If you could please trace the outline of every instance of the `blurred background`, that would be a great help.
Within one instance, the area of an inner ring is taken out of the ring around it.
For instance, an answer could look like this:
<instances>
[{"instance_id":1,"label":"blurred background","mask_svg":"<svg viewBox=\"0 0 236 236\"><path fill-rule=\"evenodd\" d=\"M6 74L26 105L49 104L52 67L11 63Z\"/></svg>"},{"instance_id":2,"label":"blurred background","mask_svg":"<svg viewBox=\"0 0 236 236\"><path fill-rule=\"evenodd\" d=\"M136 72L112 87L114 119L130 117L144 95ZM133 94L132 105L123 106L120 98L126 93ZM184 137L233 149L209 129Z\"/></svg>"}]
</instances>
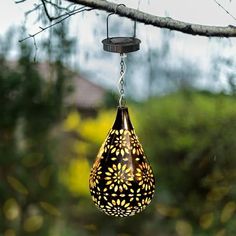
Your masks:
<instances>
[{"instance_id":1,"label":"blurred background","mask_svg":"<svg viewBox=\"0 0 236 236\"><path fill-rule=\"evenodd\" d=\"M231 236L236 235L236 100L236 43L235 39L211 38L192 36L140 24L137 25L137 36L142 41L141 50L127 56L126 93L131 119L155 174L156 180L156 191L153 201L145 211L137 215L122 219L107 216L97 210L90 197L88 183L90 169L101 145L113 123L118 103L117 83L119 78L119 55L103 52L101 42L106 36L105 20L107 13L95 10L79 14L56 25L43 32L20 43L17 41L39 31L39 27L45 27L50 24L43 9L42 2L27 0L21 3L6 0L1 4L0 25L2 30L0 40L0 236L7 236L82 236L93 235L112 236L153 235L168 236ZM235 20L213 1L194 1L181 0L176 3L172 1L133 1L121 1L131 7L155 14L196 23L218 25L235 25ZM110 22L111 35L132 35L133 23L126 19L113 16ZM62 9L47 2L50 14L55 15L77 6L54 0ZM235 1L220 1L236 17Z\"/></svg>"}]
</instances>

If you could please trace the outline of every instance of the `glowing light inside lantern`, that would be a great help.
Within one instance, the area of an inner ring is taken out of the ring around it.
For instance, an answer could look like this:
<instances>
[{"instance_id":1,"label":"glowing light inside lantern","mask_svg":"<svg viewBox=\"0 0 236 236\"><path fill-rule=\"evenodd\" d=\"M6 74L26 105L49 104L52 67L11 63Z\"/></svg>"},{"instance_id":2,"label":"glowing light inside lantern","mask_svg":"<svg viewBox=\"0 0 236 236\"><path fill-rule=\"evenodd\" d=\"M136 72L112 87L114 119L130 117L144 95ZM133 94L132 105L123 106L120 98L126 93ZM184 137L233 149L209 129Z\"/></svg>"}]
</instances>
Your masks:
<instances>
[{"instance_id":1,"label":"glowing light inside lantern","mask_svg":"<svg viewBox=\"0 0 236 236\"><path fill-rule=\"evenodd\" d=\"M89 182L90 191L94 202L97 207L108 215L120 217L131 216L144 210L151 201L152 200L155 188L155 180L151 166L150 166L129 118L128 108L124 107L118 107L116 119L112 128L109 132L99 152L91 171Z\"/></svg>"}]
</instances>

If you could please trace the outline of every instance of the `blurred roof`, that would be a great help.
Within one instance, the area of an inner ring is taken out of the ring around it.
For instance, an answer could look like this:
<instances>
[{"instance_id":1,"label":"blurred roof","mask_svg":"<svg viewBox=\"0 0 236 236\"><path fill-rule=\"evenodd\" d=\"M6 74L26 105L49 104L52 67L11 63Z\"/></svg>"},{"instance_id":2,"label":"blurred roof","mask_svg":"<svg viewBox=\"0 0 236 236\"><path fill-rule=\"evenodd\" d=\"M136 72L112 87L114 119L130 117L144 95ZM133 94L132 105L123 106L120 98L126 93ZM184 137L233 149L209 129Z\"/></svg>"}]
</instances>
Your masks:
<instances>
[{"instance_id":1,"label":"blurred roof","mask_svg":"<svg viewBox=\"0 0 236 236\"><path fill-rule=\"evenodd\" d=\"M73 92L72 99L78 108L87 109L94 109L100 107L103 103L106 91L103 87L99 86L79 75L75 75L73 79L73 80L75 87L74 94Z\"/></svg>"},{"instance_id":2,"label":"blurred roof","mask_svg":"<svg viewBox=\"0 0 236 236\"><path fill-rule=\"evenodd\" d=\"M78 109L87 110L93 110L99 108L102 104L103 103L106 92L105 88L94 83L90 81L84 76L82 76L78 73L73 71L72 74L72 84L73 90L72 94L67 97L66 102L67 103L71 105L75 105ZM50 70L50 64L45 62L46 63L42 63L38 64L40 73L42 73L42 76L49 79L54 77L53 73L53 69L51 73Z\"/></svg>"}]
</instances>

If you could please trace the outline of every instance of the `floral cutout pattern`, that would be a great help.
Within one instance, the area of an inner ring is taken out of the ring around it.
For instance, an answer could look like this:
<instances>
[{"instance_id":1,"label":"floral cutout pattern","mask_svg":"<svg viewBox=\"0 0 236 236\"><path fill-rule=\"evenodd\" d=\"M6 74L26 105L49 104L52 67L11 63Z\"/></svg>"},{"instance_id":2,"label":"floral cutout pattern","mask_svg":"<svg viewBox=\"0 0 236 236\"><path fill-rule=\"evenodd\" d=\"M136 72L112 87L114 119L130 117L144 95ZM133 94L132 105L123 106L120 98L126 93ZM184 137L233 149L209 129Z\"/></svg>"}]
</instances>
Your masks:
<instances>
[{"instance_id":1,"label":"floral cutout pattern","mask_svg":"<svg viewBox=\"0 0 236 236\"><path fill-rule=\"evenodd\" d=\"M98 161L95 161L95 162L92 169L90 173L89 182L91 188L93 188L98 184L100 179L101 179L101 175L102 173L100 164L98 164Z\"/></svg>"},{"instance_id":2,"label":"floral cutout pattern","mask_svg":"<svg viewBox=\"0 0 236 236\"><path fill-rule=\"evenodd\" d=\"M128 190L128 186L131 186L131 183L129 182L133 181L133 176L129 168L128 169L126 164L122 165L120 164L122 163L118 163L118 165L113 164L112 167L108 167L108 171L104 174L106 174L105 180L107 180L105 184L109 186L109 189L114 189L114 192L117 192L118 190L121 192L123 192L123 190Z\"/></svg>"},{"instance_id":3,"label":"floral cutout pattern","mask_svg":"<svg viewBox=\"0 0 236 236\"><path fill-rule=\"evenodd\" d=\"M89 185L92 198L96 206L102 211L108 215L119 217L131 216L144 210L150 203L155 190L155 181L152 169L147 160L141 145L133 129L129 130L121 129L120 130L112 129L109 133L99 152L99 156L97 158L95 163L92 168L90 176Z\"/></svg>"},{"instance_id":4,"label":"floral cutout pattern","mask_svg":"<svg viewBox=\"0 0 236 236\"><path fill-rule=\"evenodd\" d=\"M138 183L141 187L147 191L152 189L151 188L153 187L154 183L154 178L152 170L150 166L147 162L142 162L137 169L136 176L138 181L139 181Z\"/></svg>"},{"instance_id":5,"label":"floral cutout pattern","mask_svg":"<svg viewBox=\"0 0 236 236\"><path fill-rule=\"evenodd\" d=\"M105 153L109 151L108 150L110 149L110 142L111 136L110 135L111 131L110 130L105 140L104 145L104 146L100 147L104 149L103 150Z\"/></svg>"},{"instance_id":6,"label":"floral cutout pattern","mask_svg":"<svg viewBox=\"0 0 236 236\"><path fill-rule=\"evenodd\" d=\"M115 153L115 154L117 157L120 153L123 157L125 153L129 154L129 149L126 139L126 137L121 135L119 136L117 136L115 140L113 145L111 145L111 153Z\"/></svg>"},{"instance_id":7,"label":"floral cutout pattern","mask_svg":"<svg viewBox=\"0 0 236 236\"><path fill-rule=\"evenodd\" d=\"M120 200L119 198L116 200L113 199L110 203L109 201L106 207L105 212L105 213L109 215L123 217L128 216L130 215L132 211L130 205L130 203L126 203L126 200Z\"/></svg>"},{"instance_id":8,"label":"floral cutout pattern","mask_svg":"<svg viewBox=\"0 0 236 236\"><path fill-rule=\"evenodd\" d=\"M133 129L131 132L131 134L132 134L130 139L131 147L132 154L143 155L144 151L143 153L143 149L142 146L141 146L137 136L136 135Z\"/></svg>"}]
</instances>

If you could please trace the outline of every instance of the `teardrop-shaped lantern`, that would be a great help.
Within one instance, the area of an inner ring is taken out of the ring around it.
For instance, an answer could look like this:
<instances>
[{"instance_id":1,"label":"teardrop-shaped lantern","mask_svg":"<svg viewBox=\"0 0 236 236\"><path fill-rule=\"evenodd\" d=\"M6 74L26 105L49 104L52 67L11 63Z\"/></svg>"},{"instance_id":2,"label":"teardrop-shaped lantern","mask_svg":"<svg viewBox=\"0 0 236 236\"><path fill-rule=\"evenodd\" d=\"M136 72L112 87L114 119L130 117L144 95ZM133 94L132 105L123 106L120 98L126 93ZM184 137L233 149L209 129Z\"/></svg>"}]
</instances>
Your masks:
<instances>
[{"instance_id":1,"label":"teardrop-shaped lantern","mask_svg":"<svg viewBox=\"0 0 236 236\"><path fill-rule=\"evenodd\" d=\"M109 132L99 152L91 171L89 182L90 191L94 202L97 207L108 215L120 217L131 216L144 210L153 197L155 186L155 181L152 169L148 162L137 136L131 123L128 112L128 108L124 107L118 107L116 119L112 128Z\"/></svg>"}]
</instances>

